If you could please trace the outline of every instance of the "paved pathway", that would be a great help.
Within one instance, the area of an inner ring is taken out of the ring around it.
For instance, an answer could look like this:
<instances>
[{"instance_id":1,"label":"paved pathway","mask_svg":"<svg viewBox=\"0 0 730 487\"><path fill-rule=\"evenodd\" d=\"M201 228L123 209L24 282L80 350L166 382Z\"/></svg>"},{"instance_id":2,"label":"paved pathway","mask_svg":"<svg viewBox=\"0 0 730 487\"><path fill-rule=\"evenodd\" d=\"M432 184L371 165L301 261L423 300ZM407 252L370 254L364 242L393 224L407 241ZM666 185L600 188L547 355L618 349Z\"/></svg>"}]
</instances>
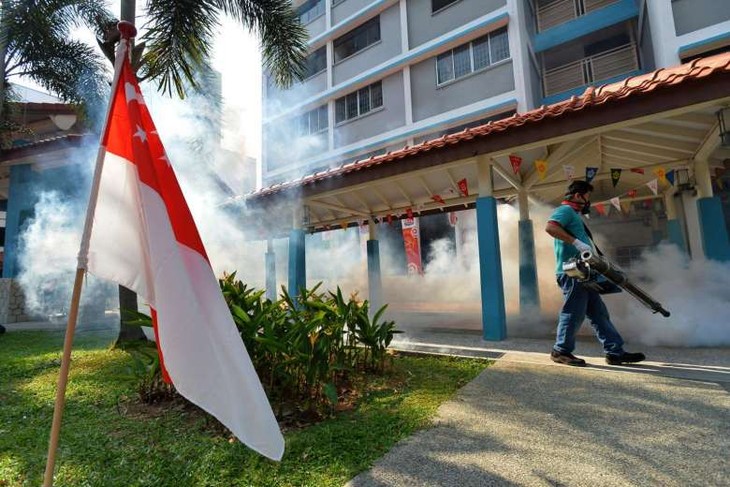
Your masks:
<instances>
[{"instance_id":1,"label":"paved pathway","mask_svg":"<svg viewBox=\"0 0 730 487\"><path fill-rule=\"evenodd\" d=\"M400 442L371 469L352 480L348 486L584 486L730 486L730 349L645 349L651 360L641 367L607 367L597 348L587 343L579 345L589 353L583 355L593 366L582 369L553 364L543 350L551 345L549 340L512 340L495 344L472 340L472 346L441 338L432 347L422 340L395 344L400 348L415 348L468 355L493 356L498 361L460 391L454 399L441 406L433 427Z\"/></svg>"}]
</instances>

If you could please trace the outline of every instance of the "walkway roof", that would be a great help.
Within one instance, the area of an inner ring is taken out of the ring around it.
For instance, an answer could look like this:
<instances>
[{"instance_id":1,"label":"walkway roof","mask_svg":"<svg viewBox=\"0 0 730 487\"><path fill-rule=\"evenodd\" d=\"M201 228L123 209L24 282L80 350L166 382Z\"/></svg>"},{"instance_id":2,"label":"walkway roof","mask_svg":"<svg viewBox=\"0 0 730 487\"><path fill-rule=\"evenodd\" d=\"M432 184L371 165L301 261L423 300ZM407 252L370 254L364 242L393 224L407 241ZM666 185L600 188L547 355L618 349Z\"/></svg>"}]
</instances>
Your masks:
<instances>
[{"instance_id":1,"label":"walkway roof","mask_svg":"<svg viewBox=\"0 0 730 487\"><path fill-rule=\"evenodd\" d=\"M525 189L532 198L551 203L558 202L567 184L563 166L573 166L577 177L584 175L586 167L597 167L595 201L624 195L635 188L639 197L653 195L645 183L655 178L654 170L692 166L694 160L707 159L711 167L722 167L724 161L730 159L730 150L721 147L716 112L722 107L730 106L730 53L724 53L595 88L590 86L581 96L439 138L379 156L354 162L263 189L244 197L248 209L264 210L261 223L278 236L291 227L293 208L301 204L309 207L307 228L314 232L338 226L356 225L368 218L404 217L410 208L415 216L474 207L477 194L477 161L485 157L493 160L495 197L509 200ZM541 178L534 167L535 159L547 160L547 173ZM610 168L623 168L619 185L613 188ZM522 157L519 173L512 172L509 155ZM466 180L468 195L459 190L458 181ZM644 175L629 169L643 169Z\"/></svg>"}]
</instances>

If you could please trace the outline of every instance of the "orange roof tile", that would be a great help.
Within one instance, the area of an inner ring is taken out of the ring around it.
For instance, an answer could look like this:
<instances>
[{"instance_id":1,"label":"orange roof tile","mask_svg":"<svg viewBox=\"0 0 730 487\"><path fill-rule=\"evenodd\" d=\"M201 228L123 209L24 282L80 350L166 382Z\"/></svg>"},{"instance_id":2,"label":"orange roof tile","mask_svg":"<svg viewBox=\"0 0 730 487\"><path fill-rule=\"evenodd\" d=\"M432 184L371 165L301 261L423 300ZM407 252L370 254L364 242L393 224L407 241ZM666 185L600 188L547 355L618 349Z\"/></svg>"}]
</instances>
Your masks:
<instances>
[{"instance_id":1,"label":"orange roof tile","mask_svg":"<svg viewBox=\"0 0 730 487\"><path fill-rule=\"evenodd\" d=\"M589 86L581 96L573 96L567 100L538 108L522 114L515 114L510 117L426 141L414 146L406 146L402 149L366 159L345 164L341 166L283 183L278 183L250 194L251 197L260 197L279 192L293 187L306 185L321 180L361 170L369 167L392 162L437 148L455 144L530 123L538 123L544 119L552 119L593 106L601 105L634 96L639 96L667 86L677 85L690 80L702 78L721 72L730 74L730 52L709 57L696 59L689 63L661 69L642 75L627 78L621 81L596 87Z\"/></svg>"}]
</instances>

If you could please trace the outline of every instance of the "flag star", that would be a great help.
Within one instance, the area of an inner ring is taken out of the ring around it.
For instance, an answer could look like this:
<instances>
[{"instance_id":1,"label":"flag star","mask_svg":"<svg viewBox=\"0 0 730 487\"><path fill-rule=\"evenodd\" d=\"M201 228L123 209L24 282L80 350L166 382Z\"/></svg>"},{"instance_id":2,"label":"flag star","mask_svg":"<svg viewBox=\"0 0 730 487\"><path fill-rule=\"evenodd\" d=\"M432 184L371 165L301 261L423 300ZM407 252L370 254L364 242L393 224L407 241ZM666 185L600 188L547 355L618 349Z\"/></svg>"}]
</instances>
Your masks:
<instances>
[{"instance_id":1,"label":"flag star","mask_svg":"<svg viewBox=\"0 0 730 487\"><path fill-rule=\"evenodd\" d=\"M137 130L134 134L133 137L139 137L142 143L147 141L147 134L138 124L137 126Z\"/></svg>"},{"instance_id":2,"label":"flag star","mask_svg":"<svg viewBox=\"0 0 730 487\"><path fill-rule=\"evenodd\" d=\"M169 168L171 164L169 160L166 155L164 155L159 158L159 159L163 160L167 165Z\"/></svg>"},{"instance_id":3,"label":"flag star","mask_svg":"<svg viewBox=\"0 0 730 487\"><path fill-rule=\"evenodd\" d=\"M132 101L137 101L140 105L144 104L144 100L141 94L132 83L126 82L124 88L125 92L125 96L128 104Z\"/></svg>"}]
</instances>

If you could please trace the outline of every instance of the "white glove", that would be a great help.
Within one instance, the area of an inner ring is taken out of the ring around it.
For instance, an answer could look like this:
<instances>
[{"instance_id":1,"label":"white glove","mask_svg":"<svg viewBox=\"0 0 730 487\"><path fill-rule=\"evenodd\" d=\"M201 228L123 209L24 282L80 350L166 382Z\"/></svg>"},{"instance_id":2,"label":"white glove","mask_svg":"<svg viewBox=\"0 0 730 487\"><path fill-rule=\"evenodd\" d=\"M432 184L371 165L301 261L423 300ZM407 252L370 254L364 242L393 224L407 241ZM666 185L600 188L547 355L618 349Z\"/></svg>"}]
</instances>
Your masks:
<instances>
[{"instance_id":1,"label":"white glove","mask_svg":"<svg viewBox=\"0 0 730 487\"><path fill-rule=\"evenodd\" d=\"M586 252L587 251L592 252L592 247L584 242L578 239L575 239L572 243L572 244L579 252L580 253Z\"/></svg>"}]
</instances>

